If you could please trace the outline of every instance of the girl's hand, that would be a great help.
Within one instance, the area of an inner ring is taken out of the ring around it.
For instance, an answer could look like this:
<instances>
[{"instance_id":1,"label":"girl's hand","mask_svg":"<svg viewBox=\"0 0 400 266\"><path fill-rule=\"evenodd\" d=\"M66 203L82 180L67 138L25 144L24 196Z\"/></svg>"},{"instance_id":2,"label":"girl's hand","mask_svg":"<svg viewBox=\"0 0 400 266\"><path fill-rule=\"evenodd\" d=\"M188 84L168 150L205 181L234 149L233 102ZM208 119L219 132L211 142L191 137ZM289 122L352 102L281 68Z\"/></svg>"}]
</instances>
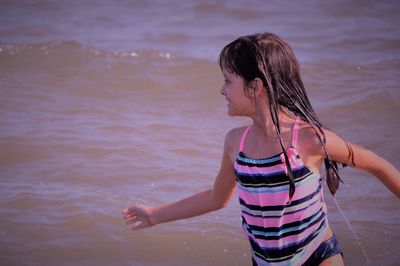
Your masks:
<instances>
[{"instance_id":1,"label":"girl's hand","mask_svg":"<svg viewBox=\"0 0 400 266\"><path fill-rule=\"evenodd\" d=\"M134 205L122 211L123 218L126 222L127 225L132 225L131 228L133 230L138 230L150 227L156 224L155 223L155 222L151 220L151 212L152 214L151 208L148 207L144 205Z\"/></svg>"}]
</instances>

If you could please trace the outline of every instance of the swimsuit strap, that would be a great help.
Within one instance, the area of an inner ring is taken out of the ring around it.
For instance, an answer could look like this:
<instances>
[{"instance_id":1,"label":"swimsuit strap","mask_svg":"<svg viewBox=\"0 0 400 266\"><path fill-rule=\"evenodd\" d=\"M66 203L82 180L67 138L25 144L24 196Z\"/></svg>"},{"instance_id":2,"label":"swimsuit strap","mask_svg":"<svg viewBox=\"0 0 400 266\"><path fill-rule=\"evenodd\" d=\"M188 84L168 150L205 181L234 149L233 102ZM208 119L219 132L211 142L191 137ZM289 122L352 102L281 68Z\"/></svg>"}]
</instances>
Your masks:
<instances>
[{"instance_id":1,"label":"swimsuit strap","mask_svg":"<svg viewBox=\"0 0 400 266\"><path fill-rule=\"evenodd\" d=\"M239 151L242 152L243 152L244 148L245 141L249 132L249 131L251 127L252 126L248 126L244 132L241 138L240 143Z\"/></svg>"},{"instance_id":2,"label":"swimsuit strap","mask_svg":"<svg viewBox=\"0 0 400 266\"><path fill-rule=\"evenodd\" d=\"M298 135L298 125L300 120L299 117L296 117L293 128L292 139L292 147L295 148L297 143Z\"/></svg>"}]
</instances>

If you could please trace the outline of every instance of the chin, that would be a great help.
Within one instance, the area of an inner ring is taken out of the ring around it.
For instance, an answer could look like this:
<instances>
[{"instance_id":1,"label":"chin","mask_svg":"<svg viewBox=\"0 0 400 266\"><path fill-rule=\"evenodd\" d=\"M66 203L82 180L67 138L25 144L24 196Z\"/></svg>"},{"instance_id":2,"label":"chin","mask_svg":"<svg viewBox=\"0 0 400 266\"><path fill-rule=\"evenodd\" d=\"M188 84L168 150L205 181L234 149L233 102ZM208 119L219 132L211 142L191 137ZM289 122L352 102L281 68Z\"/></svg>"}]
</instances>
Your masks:
<instances>
[{"instance_id":1,"label":"chin","mask_svg":"<svg viewBox=\"0 0 400 266\"><path fill-rule=\"evenodd\" d=\"M227 113L228 116L233 117L240 116L240 115L231 110L228 110Z\"/></svg>"}]
</instances>

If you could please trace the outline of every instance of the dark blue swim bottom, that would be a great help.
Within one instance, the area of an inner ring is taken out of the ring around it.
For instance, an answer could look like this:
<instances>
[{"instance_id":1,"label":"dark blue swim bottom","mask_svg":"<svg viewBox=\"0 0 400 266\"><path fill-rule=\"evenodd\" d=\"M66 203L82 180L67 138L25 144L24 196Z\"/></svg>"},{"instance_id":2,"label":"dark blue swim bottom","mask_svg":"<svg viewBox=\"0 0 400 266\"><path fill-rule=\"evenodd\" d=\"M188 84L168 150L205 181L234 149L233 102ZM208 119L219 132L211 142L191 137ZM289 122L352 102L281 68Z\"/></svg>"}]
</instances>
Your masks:
<instances>
[{"instance_id":1,"label":"dark blue swim bottom","mask_svg":"<svg viewBox=\"0 0 400 266\"><path fill-rule=\"evenodd\" d=\"M308 259L302 266L317 266L321 263L326 259L335 255L340 254L343 256L343 253L335 236L333 235L332 237L325 241L321 243L318 247ZM253 262L253 266L258 266L253 257L252 262Z\"/></svg>"},{"instance_id":2,"label":"dark blue swim bottom","mask_svg":"<svg viewBox=\"0 0 400 266\"><path fill-rule=\"evenodd\" d=\"M340 254L341 254L343 258L343 253L335 236L333 235L332 237L325 241L320 244L319 246L310 257L303 265L304 266L316 266L326 259L335 255Z\"/></svg>"}]
</instances>

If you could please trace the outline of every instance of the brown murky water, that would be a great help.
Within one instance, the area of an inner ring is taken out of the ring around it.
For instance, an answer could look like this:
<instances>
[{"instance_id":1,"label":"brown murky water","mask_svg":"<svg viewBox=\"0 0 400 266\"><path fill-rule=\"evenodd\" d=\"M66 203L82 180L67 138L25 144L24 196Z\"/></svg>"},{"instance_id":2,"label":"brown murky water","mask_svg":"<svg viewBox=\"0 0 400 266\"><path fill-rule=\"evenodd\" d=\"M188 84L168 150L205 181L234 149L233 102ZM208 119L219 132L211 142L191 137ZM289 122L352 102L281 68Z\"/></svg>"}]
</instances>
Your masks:
<instances>
[{"instance_id":1,"label":"brown murky water","mask_svg":"<svg viewBox=\"0 0 400 266\"><path fill-rule=\"evenodd\" d=\"M348 139L374 150L399 168L400 131L398 124L400 111L399 74L400 65L398 15L399 7L395 1L382 3L355 1L348 3L340 1L303 1L297 6L288 3L259 1L219 3L196 1L152 1L140 4L123 1L93 1L65 3L54 1L40 1L33 3L0 2L0 143L0 265L250 265L250 251L241 231L237 198L224 210L199 217L158 226L148 230L133 233L124 225L119 212L128 205L137 202L157 204L178 199L211 186L218 169L224 136L230 128L249 123L246 119L227 117L225 100L219 94L222 78L217 65L217 55L222 46L239 35L261 31L274 31L290 41L301 62L303 78L315 108L327 125ZM400 224L400 202L378 181L368 174L345 168L341 174L344 181L336 197L344 217L326 192L330 222L344 250L347 265L388 265L395 265L399 262Z\"/></svg>"}]
</instances>

